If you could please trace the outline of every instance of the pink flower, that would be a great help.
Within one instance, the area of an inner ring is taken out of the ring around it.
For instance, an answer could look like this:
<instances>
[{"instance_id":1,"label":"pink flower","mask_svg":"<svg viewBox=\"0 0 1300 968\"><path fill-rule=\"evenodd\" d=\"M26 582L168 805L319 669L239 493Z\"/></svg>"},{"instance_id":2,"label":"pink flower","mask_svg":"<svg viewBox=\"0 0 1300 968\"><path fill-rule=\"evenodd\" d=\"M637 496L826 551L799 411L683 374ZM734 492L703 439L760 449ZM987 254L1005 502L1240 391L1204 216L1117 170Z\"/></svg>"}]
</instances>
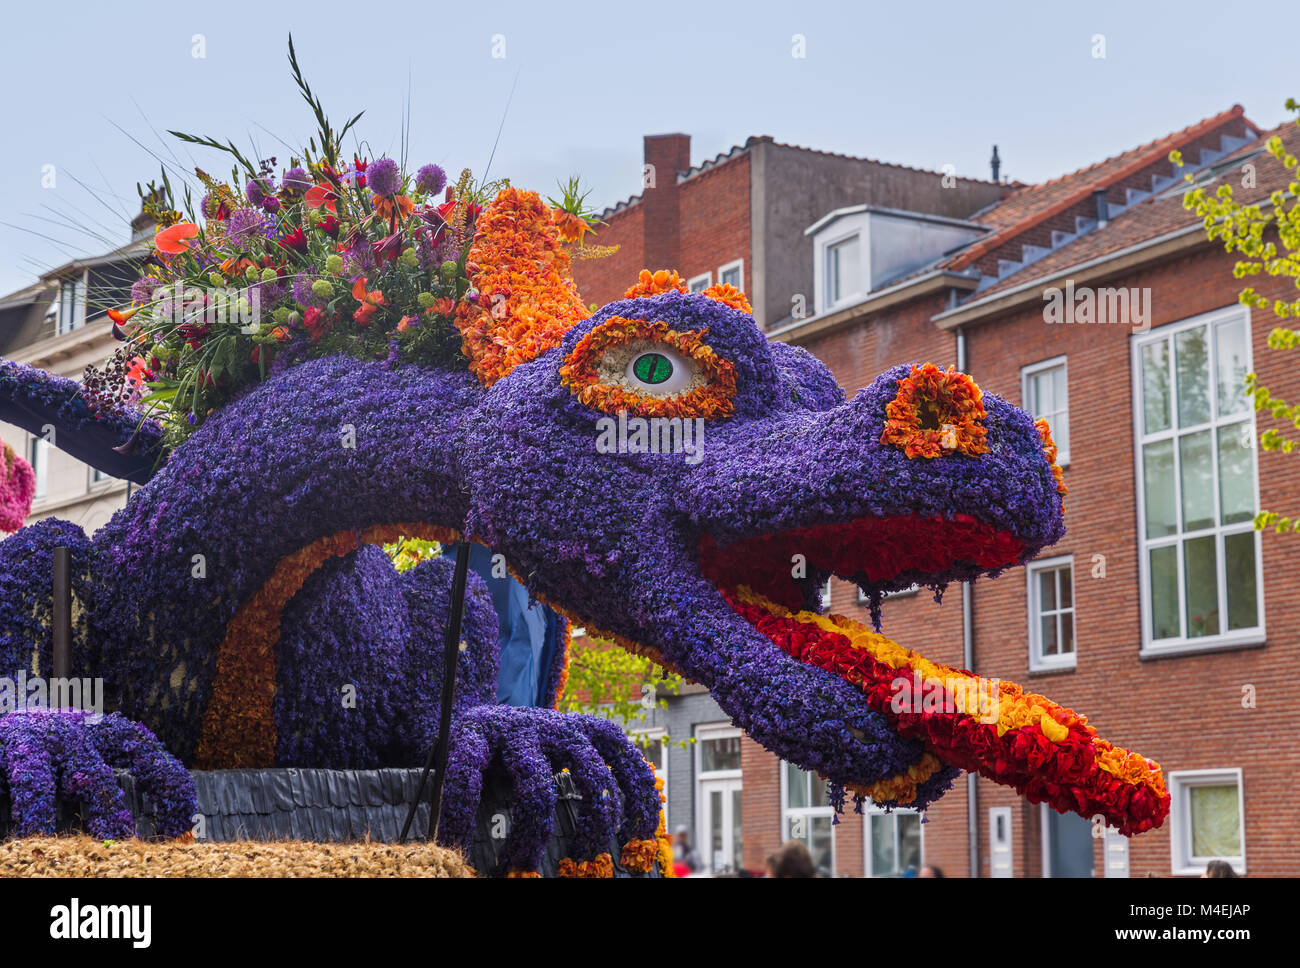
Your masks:
<instances>
[{"instance_id":1,"label":"pink flower","mask_svg":"<svg viewBox=\"0 0 1300 968\"><path fill-rule=\"evenodd\" d=\"M30 463L16 454L8 444L3 444L3 458L0 462L0 531L14 532L22 528L30 510L35 488L35 475Z\"/></svg>"}]
</instances>

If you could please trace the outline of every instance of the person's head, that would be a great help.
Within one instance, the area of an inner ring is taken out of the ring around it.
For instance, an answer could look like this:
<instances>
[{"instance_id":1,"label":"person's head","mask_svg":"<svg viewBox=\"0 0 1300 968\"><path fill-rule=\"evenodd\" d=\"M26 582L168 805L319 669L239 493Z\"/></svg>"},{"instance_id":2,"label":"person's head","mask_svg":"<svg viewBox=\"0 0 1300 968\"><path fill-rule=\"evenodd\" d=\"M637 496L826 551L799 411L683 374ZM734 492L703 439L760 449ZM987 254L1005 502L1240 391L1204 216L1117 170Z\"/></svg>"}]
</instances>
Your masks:
<instances>
[{"instance_id":1,"label":"person's head","mask_svg":"<svg viewBox=\"0 0 1300 968\"><path fill-rule=\"evenodd\" d=\"M769 876L780 878L811 878L816 876L816 870L809 851L804 842L791 840L784 843L768 860Z\"/></svg>"},{"instance_id":2,"label":"person's head","mask_svg":"<svg viewBox=\"0 0 1300 968\"><path fill-rule=\"evenodd\" d=\"M1235 871L1229 863L1223 860L1216 859L1209 862L1203 875L1204 878L1234 878L1238 876Z\"/></svg>"},{"instance_id":3,"label":"person's head","mask_svg":"<svg viewBox=\"0 0 1300 968\"><path fill-rule=\"evenodd\" d=\"M674 837L676 843L680 845L687 845L689 842L689 828L685 825L680 825L675 828Z\"/></svg>"},{"instance_id":4,"label":"person's head","mask_svg":"<svg viewBox=\"0 0 1300 968\"><path fill-rule=\"evenodd\" d=\"M933 865L923 865L920 869L917 875L920 878L943 878L945 875L940 867Z\"/></svg>"}]
</instances>

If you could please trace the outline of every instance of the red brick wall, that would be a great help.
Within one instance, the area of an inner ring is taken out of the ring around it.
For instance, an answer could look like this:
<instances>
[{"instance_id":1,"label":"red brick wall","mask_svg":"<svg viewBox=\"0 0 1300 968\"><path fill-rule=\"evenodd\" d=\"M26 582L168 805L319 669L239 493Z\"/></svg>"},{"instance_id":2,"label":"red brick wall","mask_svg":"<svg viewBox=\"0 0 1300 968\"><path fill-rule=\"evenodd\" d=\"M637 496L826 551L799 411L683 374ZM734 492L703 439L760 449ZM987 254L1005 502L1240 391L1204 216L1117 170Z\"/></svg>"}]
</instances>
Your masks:
<instances>
[{"instance_id":1,"label":"red brick wall","mask_svg":"<svg viewBox=\"0 0 1300 968\"><path fill-rule=\"evenodd\" d=\"M750 218L751 210L750 187L750 157L742 153L729 161L692 177L680 185L682 209L681 244L675 266L684 280L711 271L713 284L719 283L718 268L737 259L744 259L744 283L741 288L748 289L752 281L751 270Z\"/></svg>"},{"instance_id":2,"label":"red brick wall","mask_svg":"<svg viewBox=\"0 0 1300 968\"><path fill-rule=\"evenodd\" d=\"M1066 471L1068 536L1047 554L1074 554L1078 668L1071 672L1029 674L1027 667L1027 590L1022 571L975 588L976 666L980 673L1015 679L1087 714L1102 736L1158 760L1165 771L1212 768L1243 769L1247 866L1252 875L1293 874L1300 866L1300 846L1289 834L1300 814L1289 797L1295 762L1284 753L1287 654L1300 634L1295 565L1300 544L1273 534L1263 535L1267 648L1140 660L1141 625L1129 329L1116 325L1054 326L1044 324L1038 305L1012 318L972 329L968 337L969 368L982 387L1020 404L1020 366L1066 353L1070 404L1072 465ZM1231 257L1208 247L1194 255L1158 268L1106 279L1106 285L1152 288L1152 328L1236 303ZM1266 348L1272 315L1254 310L1251 321L1254 364L1264 383L1286 398L1296 398L1300 385L1287 354ZM1258 459L1263 507L1300 508L1300 465L1265 453ZM1130 841L1130 873L1170 873L1170 825ZM981 782L981 807L1013 801L1014 795ZM1250 682L1258 689L1258 709L1241 708L1242 685ZM1105 555L1106 578L1091 578L1092 555Z\"/></svg>"},{"instance_id":3,"label":"red brick wall","mask_svg":"<svg viewBox=\"0 0 1300 968\"><path fill-rule=\"evenodd\" d=\"M656 167L656 188L645 190L642 199L615 213L595 235L593 244L621 247L615 255L603 259L575 261L573 274L585 302L601 305L622 297L623 291L636 282L640 269L676 269L684 280L710 271L716 284L718 267L743 258L745 287L751 283L750 210L750 159L743 154L679 183L661 162Z\"/></svg>"},{"instance_id":4,"label":"red brick wall","mask_svg":"<svg viewBox=\"0 0 1300 968\"><path fill-rule=\"evenodd\" d=\"M1068 359L1072 465L1066 470L1068 535L1044 555L1074 555L1078 666L1073 672L1029 673L1026 580L1023 568L977 584L973 592L976 672L1014 680L1087 714L1102 736L1158 760L1166 771L1237 767L1243 770L1247 869L1252 876L1293 874L1300 869L1300 844L1292 834L1300 813L1290 796L1296 759L1288 753L1286 664L1300 635L1300 583L1296 583L1300 538L1263 534L1267 647L1139 660L1141 626L1129 328L1113 325L1065 326L1044 324L1041 303L1009 317L968 330L968 368L984 389L1021 404L1020 367L1062 354ZM927 321L941 304L923 299L888 316L806 342L850 392L896 361L952 362L954 341ZM1236 303L1231 257L1208 247L1160 267L1108 278L1103 285L1152 288L1153 328ZM937 606L924 594L884 603L885 633L937 660L961 664L961 589L953 588ZM988 876L988 808L1011 805L1016 875L1039 876L1042 868L1039 810L1005 788L978 781L978 816L981 875ZM968 869L965 778L927 814L924 859L962 877ZM1293 354L1266 348L1272 314L1254 310L1251 322L1254 365L1265 385L1287 400L1300 399ZM1300 512L1300 461L1275 454L1259 455L1261 506ZM1170 874L1171 824L1130 841L1130 875ZM852 586L835 583L833 609L863 618ZM776 797L774 783L753 777L754 797ZM1241 708L1244 684L1256 686L1258 709ZM1268 295L1291 296L1285 285L1265 280L1259 288ZM1105 555L1106 578L1091 578L1093 555ZM754 857L766 849L764 827L754 832ZM1094 852L1096 877L1102 874L1101 841ZM746 768L747 812L751 786L750 764ZM1260 417L1261 432L1274 422Z\"/></svg>"},{"instance_id":5,"label":"red brick wall","mask_svg":"<svg viewBox=\"0 0 1300 968\"><path fill-rule=\"evenodd\" d=\"M600 306L621 297L624 291L636 282L640 270L646 267L643 236L644 210L638 202L615 213L607 219L608 225L600 228L588 241L591 245L618 246L618 251L609 257L573 261L573 275L585 303Z\"/></svg>"},{"instance_id":6,"label":"red brick wall","mask_svg":"<svg viewBox=\"0 0 1300 968\"><path fill-rule=\"evenodd\" d=\"M781 761L745 734L741 744L743 781L742 798L744 853L744 864L749 871L765 871L766 860L782 842L782 826L779 770Z\"/></svg>"}]
</instances>

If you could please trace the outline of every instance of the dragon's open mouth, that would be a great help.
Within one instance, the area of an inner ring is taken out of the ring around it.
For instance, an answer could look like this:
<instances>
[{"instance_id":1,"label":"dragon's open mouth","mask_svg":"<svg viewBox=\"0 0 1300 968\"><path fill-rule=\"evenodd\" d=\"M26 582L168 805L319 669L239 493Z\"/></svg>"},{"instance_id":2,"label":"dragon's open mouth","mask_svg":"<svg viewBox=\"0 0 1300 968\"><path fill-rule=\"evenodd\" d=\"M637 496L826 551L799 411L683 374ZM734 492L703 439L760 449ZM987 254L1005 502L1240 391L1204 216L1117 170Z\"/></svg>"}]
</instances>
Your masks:
<instances>
[{"instance_id":1,"label":"dragon's open mouth","mask_svg":"<svg viewBox=\"0 0 1300 968\"><path fill-rule=\"evenodd\" d=\"M1170 801L1159 767L1100 738L1083 716L1009 682L984 678L928 660L845 616L818 614L817 597L820 586L831 573L875 591L917 583L937 584L1008 566L1018 559L1024 546L1017 537L961 515L952 520L905 517L858 519L845 524L816 526L744 539L723 547L706 538L701 549L701 569L735 611L788 656L838 676L862 690L866 705L901 735L923 741L928 752L904 774L850 789L879 801L911 802L918 786L944 764L979 773L1016 789L1030 799L1089 817L1099 815L1127 835L1160 825Z\"/></svg>"},{"instance_id":2,"label":"dragon's open mouth","mask_svg":"<svg viewBox=\"0 0 1300 968\"><path fill-rule=\"evenodd\" d=\"M745 586L788 609L815 606L820 588L831 574L876 590L976 577L980 573L1014 564L1025 547L1018 537L964 515L950 519L907 516L865 517L840 524L821 524L746 538L721 548L707 536L701 549L701 572L723 590Z\"/></svg>"}]
</instances>

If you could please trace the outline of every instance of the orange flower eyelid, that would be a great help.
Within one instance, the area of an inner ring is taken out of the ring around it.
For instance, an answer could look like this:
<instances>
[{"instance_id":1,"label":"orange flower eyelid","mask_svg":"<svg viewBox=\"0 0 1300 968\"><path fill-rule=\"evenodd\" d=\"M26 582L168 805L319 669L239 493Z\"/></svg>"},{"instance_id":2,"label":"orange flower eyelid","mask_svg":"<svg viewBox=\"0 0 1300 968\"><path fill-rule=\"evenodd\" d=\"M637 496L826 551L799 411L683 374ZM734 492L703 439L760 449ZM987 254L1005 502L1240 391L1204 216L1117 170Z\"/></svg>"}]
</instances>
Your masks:
<instances>
[{"instance_id":1,"label":"orange flower eyelid","mask_svg":"<svg viewBox=\"0 0 1300 968\"><path fill-rule=\"evenodd\" d=\"M651 417L698 417L710 419L728 416L734 411L733 399L737 389L736 371L733 362L720 356L703 339L707 330L677 332L664 322L612 316L581 339L559 370L562 382L585 404L608 414L626 411L630 416ZM599 366L610 350L638 342L658 343L692 361L701 380L692 388L674 395L656 396L639 392L635 386L603 382Z\"/></svg>"}]
</instances>

